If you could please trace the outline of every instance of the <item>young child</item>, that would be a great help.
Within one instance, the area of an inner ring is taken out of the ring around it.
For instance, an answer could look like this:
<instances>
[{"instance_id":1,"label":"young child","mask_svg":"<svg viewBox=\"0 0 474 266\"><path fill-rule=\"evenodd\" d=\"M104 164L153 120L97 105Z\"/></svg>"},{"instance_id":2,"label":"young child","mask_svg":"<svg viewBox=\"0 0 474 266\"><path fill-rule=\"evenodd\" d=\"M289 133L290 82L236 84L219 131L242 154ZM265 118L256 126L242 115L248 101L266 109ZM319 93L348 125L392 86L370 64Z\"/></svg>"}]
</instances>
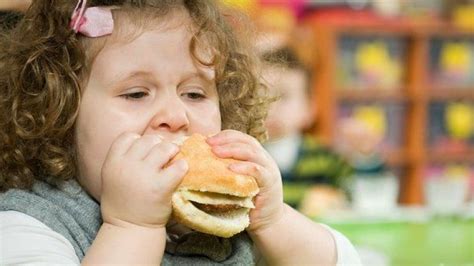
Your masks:
<instances>
[{"instance_id":1,"label":"young child","mask_svg":"<svg viewBox=\"0 0 474 266\"><path fill-rule=\"evenodd\" d=\"M325 185L327 191L331 192L337 188L343 188L352 170L350 166L343 157L317 142L314 137L303 132L310 127L314 112L311 106L310 75L304 65L299 59L294 49L282 42L279 46L262 50L263 68L262 76L269 89L270 93L279 99L271 105L266 122L269 136L269 140L265 143L265 147L276 161L280 169L283 179L285 201L295 207L300 208L301 201L312 186L317 185ZM339 191L334 191L334 195L345 195Z\"/></svg>"},{"instance_id":2,"label":"young child","mask_svg":"<svg viewBox=\"0 0 474 266\"><path fill-rule=\"evenodd\" d=\"M277 166L259 143L265 136L264 121L268 100L255 72L253 58L215 2L210 0L189 0L95 1L87 2L36 0L14 30L0 42L0 170L0 195L1 265L41 263L46 264L177 264L214 264L219 263L245 265L260 263L296 265L306 264L321 265L358 265L359 261L352 245L338 232L309 220L283 203L281 177ZM243 234L216 242L203 236L194 241L187 230L170 221L171 209L170 198L187 170L187 164L181 160L168 164L180 148L173 142L194 132L209 136L208 141L217 156L241 160L230 168L234 172L255 176L260 189L250 216L251 224ZM222 257L215 254L223 244L231 247L231 252Z\"/></svg>"}]
</instances>

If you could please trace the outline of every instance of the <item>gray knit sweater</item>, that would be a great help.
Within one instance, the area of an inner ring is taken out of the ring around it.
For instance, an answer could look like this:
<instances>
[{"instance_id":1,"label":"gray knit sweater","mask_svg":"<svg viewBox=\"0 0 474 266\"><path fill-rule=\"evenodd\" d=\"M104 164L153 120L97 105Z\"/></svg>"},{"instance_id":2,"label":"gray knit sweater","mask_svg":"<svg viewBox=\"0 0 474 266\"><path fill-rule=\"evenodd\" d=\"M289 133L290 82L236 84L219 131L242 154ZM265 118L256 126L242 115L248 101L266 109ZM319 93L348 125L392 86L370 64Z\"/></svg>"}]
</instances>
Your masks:
<instances>
[{"instance_id":1,"label":"gray knit sweater","mask_svg":"<svg viewBox=\"0 0 474 266\"><path fill-rule=\"evenodd\" d=\"M76 254L81 261L95 237L102 223L99 204L92 199L75 180L66 182L57 189L43 182L37 181L31 191L12 189L4 193L0 193L0 211L12 210L24 213L35 218L65 237L74 247ZM221 264L244 265L255 265L252 244L248 236L244 233L229 239L224 239L195 232L174 241L172 249L168 248L163 258L162 265L214 265ZM173 250L173 254L169 253L169 249Z\"/></svg>"}]
</instances>

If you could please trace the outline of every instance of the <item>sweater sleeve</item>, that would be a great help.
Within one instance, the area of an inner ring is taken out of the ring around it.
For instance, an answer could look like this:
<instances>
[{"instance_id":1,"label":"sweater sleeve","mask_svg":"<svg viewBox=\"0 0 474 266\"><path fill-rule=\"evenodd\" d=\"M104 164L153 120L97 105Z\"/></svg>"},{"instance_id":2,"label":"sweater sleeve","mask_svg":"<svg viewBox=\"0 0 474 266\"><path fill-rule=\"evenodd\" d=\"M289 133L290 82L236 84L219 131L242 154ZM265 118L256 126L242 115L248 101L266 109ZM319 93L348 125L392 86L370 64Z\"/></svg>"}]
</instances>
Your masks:
<instances>
[{"instance_id":1,"label":"sweater sleeve","mask_svg":"<svg viewBox=\"0 0 474 266\"><path fill-rule=\"evenodd\" d=\"M362 263L360 259L359 255L356 250L352 243L342 234L326 225L322 224L320 225L324 226L330 232L334 239L336 245L337 259L337 266L362 266Z\"/></svg>"},{"instance_id":2,"label":"sweater sleeve","mask_svg":"<svg viewBox=\"0 0 474 266\"><path fill-rule=\"evenodd\" d=\"M73 247L66 238L51 229L44 224L32 217L20 212L12 211L0 211L0 265L15 265L19 264L36 265L80 265L79 259L76 255Z\"/></svg>"}]
</instances>

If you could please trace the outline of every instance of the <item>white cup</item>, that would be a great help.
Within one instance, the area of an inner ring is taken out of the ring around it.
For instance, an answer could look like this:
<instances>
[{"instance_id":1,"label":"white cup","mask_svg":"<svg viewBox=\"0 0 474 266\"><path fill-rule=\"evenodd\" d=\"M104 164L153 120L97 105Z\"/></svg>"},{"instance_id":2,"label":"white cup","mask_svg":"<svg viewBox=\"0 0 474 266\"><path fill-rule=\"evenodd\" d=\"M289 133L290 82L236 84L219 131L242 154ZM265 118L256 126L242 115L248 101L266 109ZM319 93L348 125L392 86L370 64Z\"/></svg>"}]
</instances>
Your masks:
<instances>
[{"instance_id":1,"label":"white cup","mask_svg":"<svg viewBox=\"0 0 474 266\"><path fill-rule=\"evenodd\" d=\"M372 176L358 175L354 176L354 180L352 194L352 199L353 207L357 210L366 213L379 214L388 212L396 208L398 199L399 189L399 183L398 178L388 171L378 176Z\"/></svg>"},{"instance_id":2,"label":"white cup","mask_svg":"<svg viewBox=\"0 0 474 266\"><path fill-rule=\"evenodd\" d=\"M459 213L461 210L467 197L469 187L467 178L443 177L436 177L434 178L430 178L425 181L424 190L426 204L429 210L434 214L447 215L451 215Z\"/></svg>"}]
</instances>

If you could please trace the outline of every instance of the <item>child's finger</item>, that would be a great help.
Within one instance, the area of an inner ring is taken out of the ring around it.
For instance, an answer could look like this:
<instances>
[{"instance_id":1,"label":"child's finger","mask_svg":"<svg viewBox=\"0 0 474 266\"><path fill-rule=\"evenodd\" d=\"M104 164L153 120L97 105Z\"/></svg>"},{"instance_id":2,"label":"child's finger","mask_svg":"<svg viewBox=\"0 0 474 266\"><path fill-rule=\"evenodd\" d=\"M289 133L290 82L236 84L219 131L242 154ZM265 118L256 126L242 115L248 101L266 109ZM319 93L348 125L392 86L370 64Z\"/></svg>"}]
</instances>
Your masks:
<instances>
[{"instance_id":1,"label":"child's finger","mask_svg":"<svg viewBox=\"0 0 474 266\"><path fill-rule=\"evenodd\" d=\"M160 169L164 167L179 151L179 149L177 145L169 142L161 142L161 143L154 145L152 149L149 152L144 159L144 161L148 162L149 164L158 169Z\"/></svg>"},{"instance_id":2,"label":"child's finger","mask_svg":"<svg viewBox=\"0 0 474 266\"><path fill-rule=\"evenodd\" d=\"M114 156L124 155L135 141L140 138L139 134L129 132L125 132L120 135L112 144L108 153Z\"/></svg>"},{"instance_id":3,"label":"child's finger","mask_svg":"<svg viewBox=\"0 0 474 266\"><path fill-rule=\"evenodd\" d=\"M268 163L266 157L264 156L265 152L264 153L263 149L256 148L246 143L233 143L229 143L212 147L213 153L222 158L232 158L237 160L248 161L263 165L267 165Z\"/></svg>"},{"instance_id":4,"label":"child's finger","mask_svg":"<svg viewBox=\"0 0 474 266\"><path fill-rule=\"evenodd\" d=\"M250 162L240 162L236 163L233 163L229 165L229 169L234 172L238 174L248 175L254 177L259 187L268 187L271 183L269 176L266 171L264 167L256 163Z\"/></svg>"},{"instance_id":5,"label":"child's finger","mask_svg":"<svg viewBox=\"0 0 474 266\"><path fill-rule=\"evenodd\" d=\"M181 160L177 160L161 171L160 176L157 181L159 186L160 190L168 192L171 195L176 189L181 182L183 177L187 173L188 169L188 163L183 159L179 159Z\"/></svg>"},{"instance_id":6,"label":"child's finger","mask_svg":"<svg viewBox=\"0 0 474 266\"><path fill-rule=\"evenodd\" d=\"M138 139L133 143L129 149L126 154L129 158L132 158L137 160L141 160L145 158L146 156L150 151L151 147L155 147L154 146L162 141L161 137L157 135L145 135Z\"/></svg>"},{"instance_id":7,"label":"child's finger","mask_svg":"<svg viewBox=\"0 0 474 266\"><path fill-rule=\"evenodd\" d=\"M261 146L261 145L256 139L249 135L235 130L224 130L217 134L208 138L206 141L211 145L220 145L232 142L248 143L255 146Z\"/></svg>"}]
</instances>

